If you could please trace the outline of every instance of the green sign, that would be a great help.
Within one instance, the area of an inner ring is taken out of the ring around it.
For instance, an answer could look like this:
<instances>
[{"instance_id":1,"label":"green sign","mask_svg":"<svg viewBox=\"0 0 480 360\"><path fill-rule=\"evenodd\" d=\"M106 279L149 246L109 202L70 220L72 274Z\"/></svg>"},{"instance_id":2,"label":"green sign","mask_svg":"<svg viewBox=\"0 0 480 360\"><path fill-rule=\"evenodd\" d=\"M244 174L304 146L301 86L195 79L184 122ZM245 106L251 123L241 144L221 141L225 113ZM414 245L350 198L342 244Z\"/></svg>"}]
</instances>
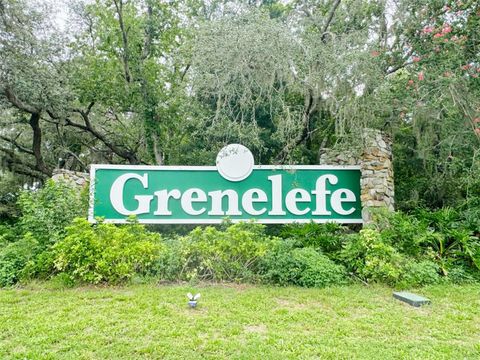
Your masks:
<instances>
[{"instance_id":1,"label":"green sign","mask_svg":"<svg viewBox=\"0 0 480 360\"><path fill-rule=\"evenodd\" d=\"M89 218L93 223L98 216L108 222L123 223L133 214L142 223L181 224L208 224L221 223L223 219L228 218L234 222L254 219L261 223L323 222L362 223L360 196L360 168L355 166L254 166L242 168L242 164L225 168L223 172L217 157L217 166L196 167L178 166L134 166L112 165L91 165L91 191ZM240 174L235 178L235 171Z\"/></svg>"}]
</instances>

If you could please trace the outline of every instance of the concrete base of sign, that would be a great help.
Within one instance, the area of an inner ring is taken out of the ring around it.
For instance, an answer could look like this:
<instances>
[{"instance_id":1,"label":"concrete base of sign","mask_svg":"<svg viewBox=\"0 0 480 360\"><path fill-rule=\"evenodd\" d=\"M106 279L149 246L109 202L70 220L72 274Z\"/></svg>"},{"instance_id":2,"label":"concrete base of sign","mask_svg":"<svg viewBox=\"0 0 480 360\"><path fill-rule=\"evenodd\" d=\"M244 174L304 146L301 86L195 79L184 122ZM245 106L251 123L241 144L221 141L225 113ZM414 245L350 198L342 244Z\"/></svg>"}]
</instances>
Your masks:
<instances>
[{"instance_id":1,"label":"concrete base of sign","mask_svg":"<svg viewBox=\"0 0 480 360\"><path fill-rule=\"evenodd\" d=\"M421 296L408 292L393 292L393 297L412 306L417 307L430 304L431 302L430 300Z\"/></svg>"}]
</instances>

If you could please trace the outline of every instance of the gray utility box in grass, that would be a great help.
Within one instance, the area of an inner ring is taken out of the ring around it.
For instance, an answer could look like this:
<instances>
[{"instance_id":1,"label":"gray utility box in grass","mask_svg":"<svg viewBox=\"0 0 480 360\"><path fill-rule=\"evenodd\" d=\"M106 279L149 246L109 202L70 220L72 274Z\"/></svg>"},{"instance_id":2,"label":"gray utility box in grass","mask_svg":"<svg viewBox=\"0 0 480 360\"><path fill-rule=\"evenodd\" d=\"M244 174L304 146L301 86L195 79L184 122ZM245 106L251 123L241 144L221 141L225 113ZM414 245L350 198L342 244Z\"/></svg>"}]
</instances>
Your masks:
<instances>
[{"instance_id":1,"label":"gray utility box in grass","mask_svg":"<svg viewBox=\"0 0 480 360\"><path fill-rule=\"evenodd\" d=\"M412 306L418 307L429 304L432 302L428 299L423 297L412 293L406 292L393 292L393 297Z\"/></svg>"}]
</instances>

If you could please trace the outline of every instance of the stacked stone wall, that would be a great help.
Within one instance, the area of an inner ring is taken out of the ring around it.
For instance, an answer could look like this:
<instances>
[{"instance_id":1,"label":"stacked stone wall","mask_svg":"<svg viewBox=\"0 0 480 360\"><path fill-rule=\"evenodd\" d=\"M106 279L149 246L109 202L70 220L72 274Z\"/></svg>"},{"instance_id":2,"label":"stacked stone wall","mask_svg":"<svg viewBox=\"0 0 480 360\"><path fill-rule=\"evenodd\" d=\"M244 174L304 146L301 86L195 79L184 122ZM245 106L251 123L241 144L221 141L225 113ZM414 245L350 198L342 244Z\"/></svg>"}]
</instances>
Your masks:
<instances>
[{"instance_id":1,"label":"stacked stone wall","mask_svg":"<svg viewBox=\"0 0 480 360\"><path fill-rule=\"evenodd\" d=\"M386 208L390 211L394 211L394 185L391 141L386 135L377 130L369 129L365 129L362 135L362 142L360 147L351 150L323 149L320 158L320 165L359 165L361 169L361 190L362 216L364 221L369 223L370 219L371 209L378 208Z\"/></svg>"},{"instance_id":2,"label":"stacked stone wall","mask_svg":"<svg viewBox=\"0 0 480 360\"><path fill-rule=\"evenodd\" d=\"M79 186L83 186L87 184L89 180L89 175L88 173L78 172L62 169L56 169L53 173L52 179L55 181L64 181L64 182Z\"/></svg>"}]
</instances>

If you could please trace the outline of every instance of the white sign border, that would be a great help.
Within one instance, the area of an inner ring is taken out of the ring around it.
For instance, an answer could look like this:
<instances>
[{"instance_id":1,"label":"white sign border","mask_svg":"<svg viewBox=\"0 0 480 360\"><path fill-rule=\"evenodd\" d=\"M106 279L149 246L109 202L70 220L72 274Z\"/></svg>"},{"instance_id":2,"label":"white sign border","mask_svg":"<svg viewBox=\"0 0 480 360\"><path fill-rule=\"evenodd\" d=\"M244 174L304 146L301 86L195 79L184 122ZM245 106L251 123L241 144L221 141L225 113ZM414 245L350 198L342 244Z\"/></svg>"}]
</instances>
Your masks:
<instances>
[{"instance_id":1,"label":"white sign border","mask_svg":"<svg viewBox=\"0 0 480 360\"><path fill-rule=\"evenodd\" d=\"M94 216L94 200L96 169L136 170L145 171L148 170L154 170L158 171L167 170L200 171L217 171L217 166L171 166L149 165L127 165L105 164L91 164L90 169L89 200L88 219L89 223L98 223ZM364 223L363 219L298 219L235 219L227 218L229 222L235 223L253 221L262 224L280 224L303 223L327 223L360 224ZM361 170L361 166L357 165L254 165L253 170L330 170ZM226 218L222 219L136 219L139 224L180 224L221 224ZM105 219L104 223L123 224L127 224L130 222L126 219Z\"/></svg>"}]
</instances>

